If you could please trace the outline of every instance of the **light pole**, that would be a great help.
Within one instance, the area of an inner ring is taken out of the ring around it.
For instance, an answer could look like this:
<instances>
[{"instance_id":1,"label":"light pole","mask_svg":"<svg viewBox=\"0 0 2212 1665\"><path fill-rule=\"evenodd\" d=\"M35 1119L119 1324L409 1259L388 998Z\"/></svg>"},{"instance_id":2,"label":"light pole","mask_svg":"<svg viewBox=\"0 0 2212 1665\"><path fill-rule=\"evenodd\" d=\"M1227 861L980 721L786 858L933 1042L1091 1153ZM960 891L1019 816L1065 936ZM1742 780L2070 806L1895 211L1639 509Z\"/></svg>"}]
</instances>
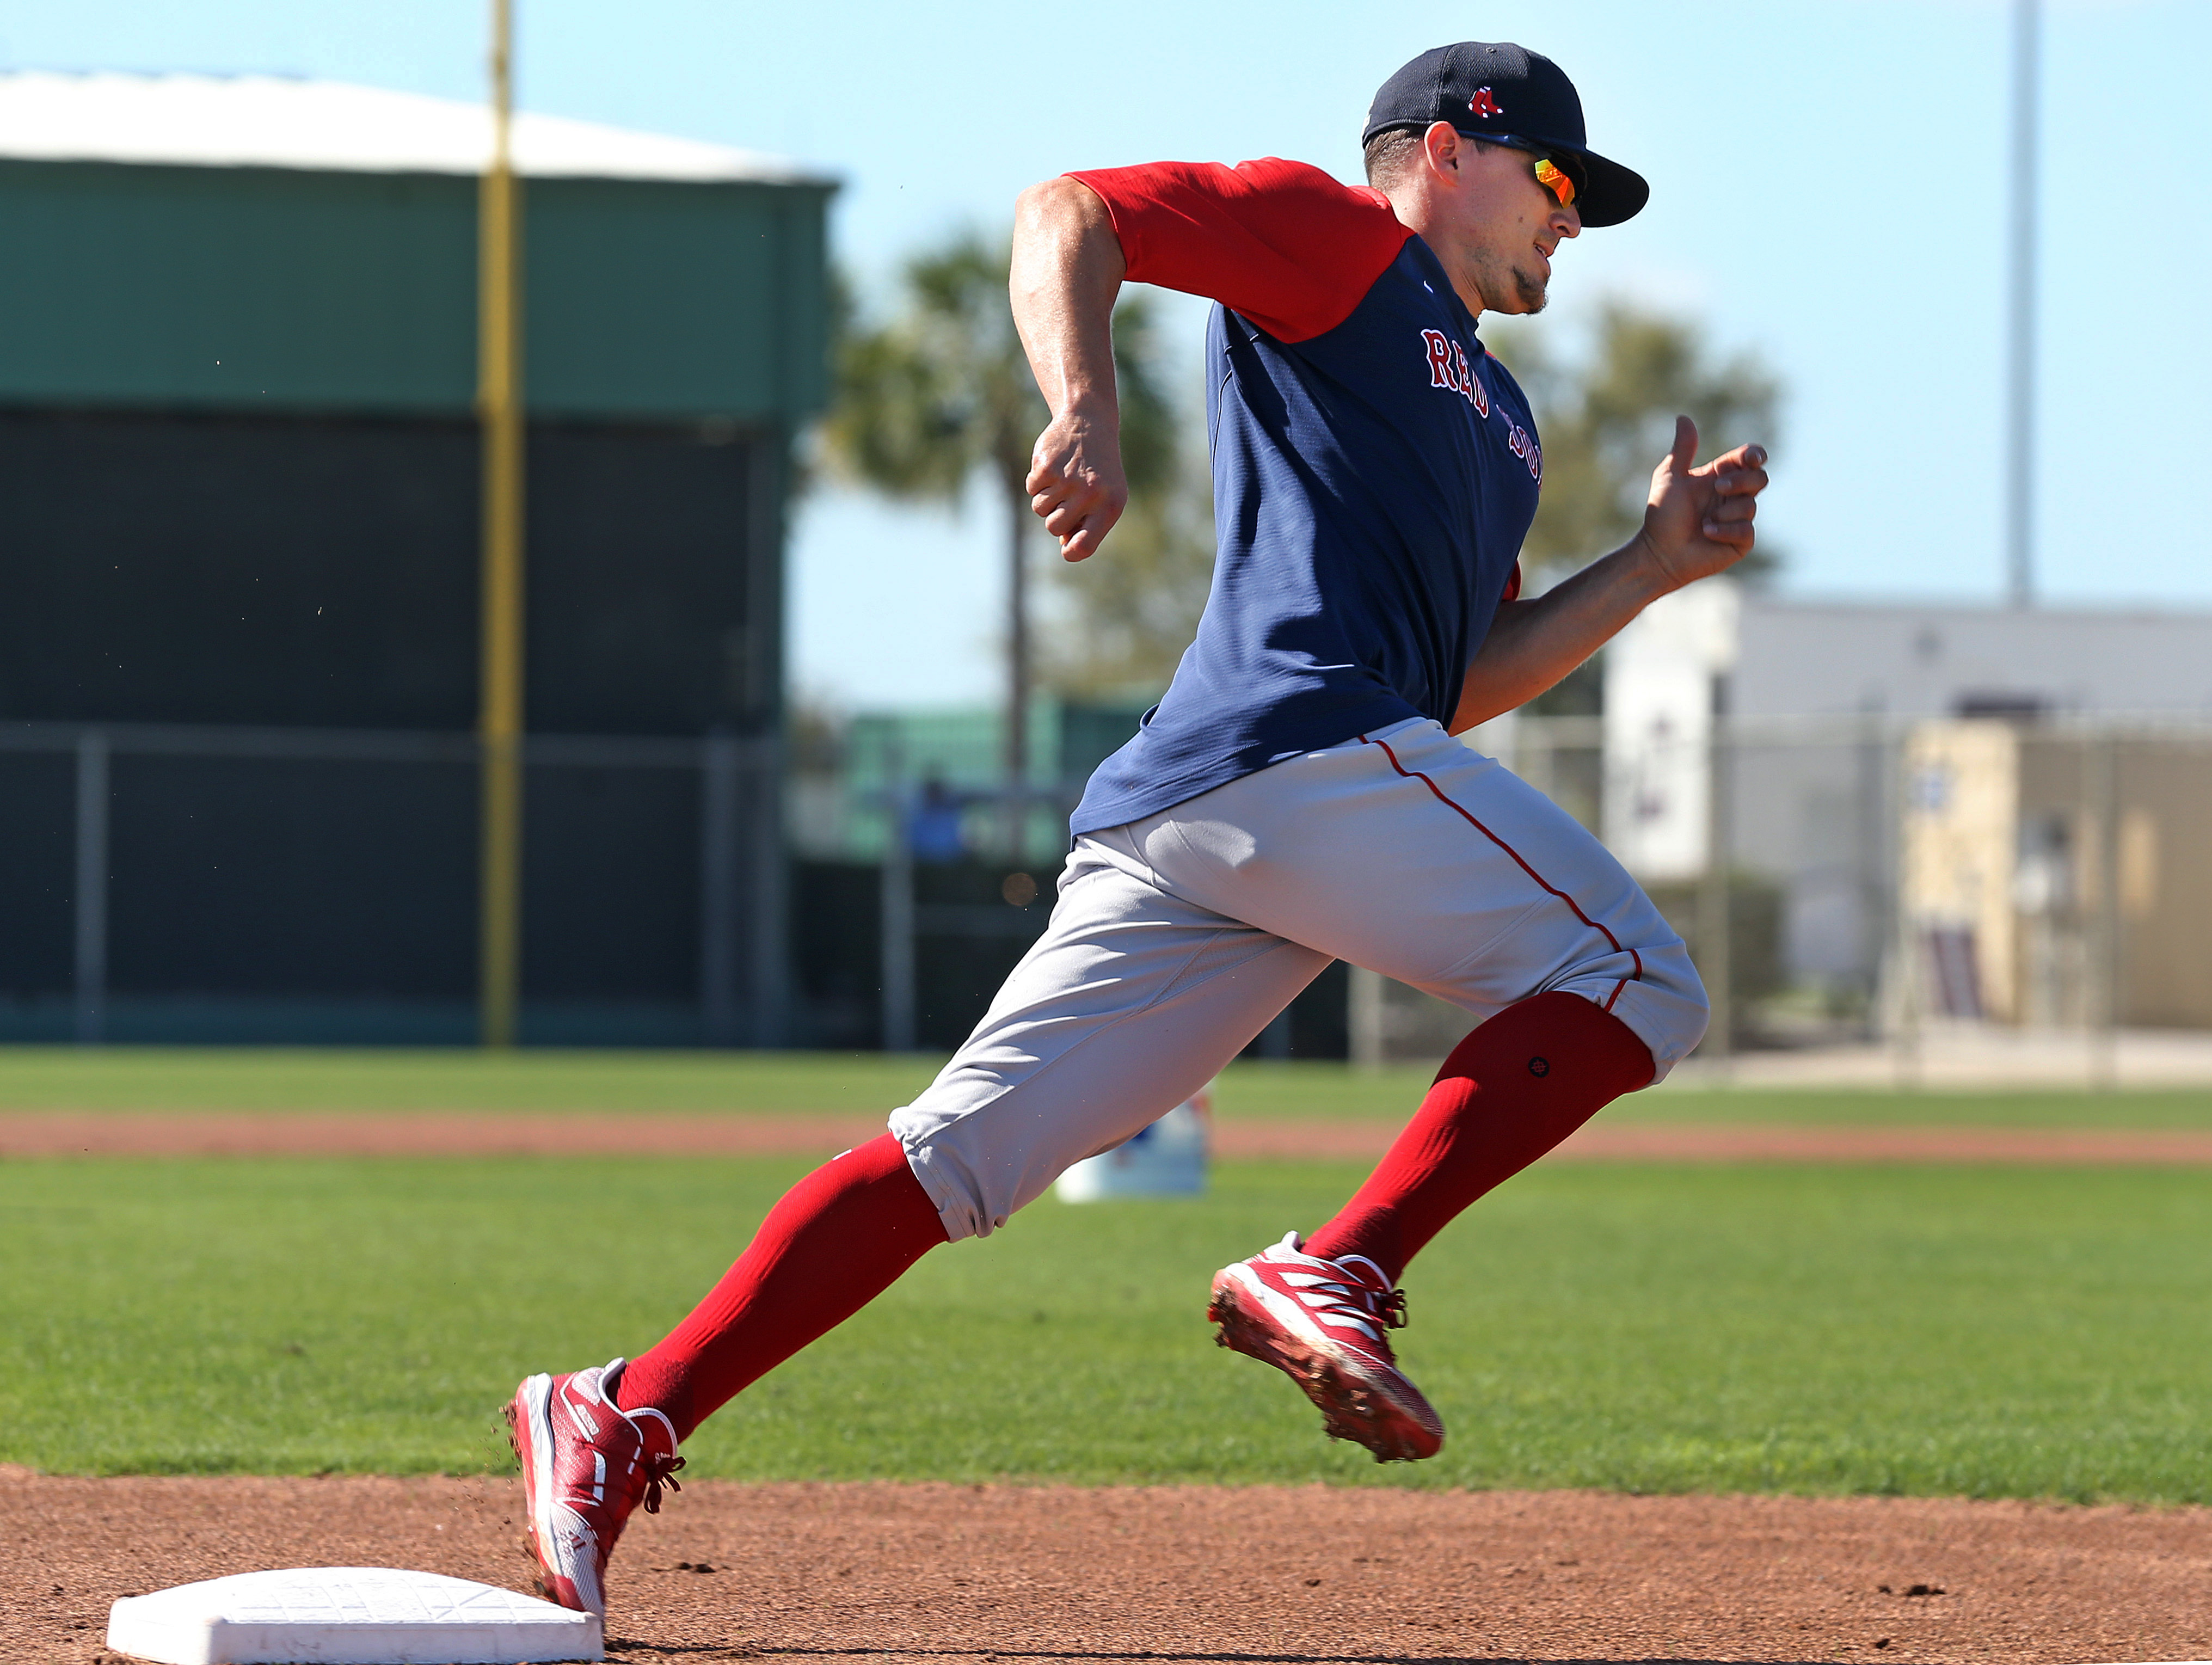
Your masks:
<instances>
[{"instance_id":1,"label":"light pole","mask_svg":"<svg viewBox=\"0 0 2212 1665\"><path fill-rule=\"evenodd\" d=\"M481 841L480 860L479 1023L481 1044L500 1049L514 1045L519 1000L523 709L523 436L521 400L520 199L511 158L512 76L512 0L492 0L491 88L492 149L479 193L479 415L482 428Z\"/></svg>"},{"instance_id":2,"label":"light pole","mask_svg":"<svg viewBox=\"0 0 2212 1665\"><path fill-rule=\"evenodd\" d=\"M2040 0L2014 0L2013 13L2013 64L2008 298L2008 361L2005 526L2008 603L2015 609L2027 609L2033 602L2034 345L2035 342L2038 92L2039 78Z\"/></svg>"}]
</instances>

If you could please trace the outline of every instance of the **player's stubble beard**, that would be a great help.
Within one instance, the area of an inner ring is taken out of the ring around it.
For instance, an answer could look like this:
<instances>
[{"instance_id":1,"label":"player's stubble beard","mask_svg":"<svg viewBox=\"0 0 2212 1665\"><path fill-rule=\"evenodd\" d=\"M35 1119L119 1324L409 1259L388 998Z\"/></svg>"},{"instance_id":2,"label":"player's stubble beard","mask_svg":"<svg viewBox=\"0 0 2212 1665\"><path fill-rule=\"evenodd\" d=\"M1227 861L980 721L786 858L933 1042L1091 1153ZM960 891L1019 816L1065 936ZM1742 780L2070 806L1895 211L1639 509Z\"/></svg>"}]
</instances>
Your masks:
<instances>
[{"instance_id":1,"label":"player's stubble beard","mask_svg":"<svg viewBox=\"0 0 2212 1665\"><path fill-rule=\"evenodd\" d=\"M1475 282L1476 293L1484 297L1489 310L1521 315L1540 313L1548 305L1548 274L1529 270L1501 254L1491 253L1482 260ZM1500 303L1509 295L1516 304L1510 307Z\"/></svg>"},{"instance_id":2,"label":"player's stubble beard","mask_svg":"<svg viewBox=\"0 0 2212 1665\"><path fill-rule=\"evenodd\" d=\"M1510 274L1514 293L1519 303L1518 312L1523 316L1542 312L1548 301L1548 270L1531 269L1521 263L1508 259L1501 262Z\"/></svg>"}]
</instances>

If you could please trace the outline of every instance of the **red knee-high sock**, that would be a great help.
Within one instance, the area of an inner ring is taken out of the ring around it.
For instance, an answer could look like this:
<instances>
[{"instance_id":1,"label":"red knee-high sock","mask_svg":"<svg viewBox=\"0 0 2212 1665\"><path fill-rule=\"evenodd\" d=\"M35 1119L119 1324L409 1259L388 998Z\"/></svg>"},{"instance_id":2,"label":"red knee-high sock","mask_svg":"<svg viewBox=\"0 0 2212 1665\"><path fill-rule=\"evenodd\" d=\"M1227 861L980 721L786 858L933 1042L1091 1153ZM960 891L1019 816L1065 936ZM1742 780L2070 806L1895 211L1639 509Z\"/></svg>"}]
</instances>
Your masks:
<instances>
[{"instance_id":1,"label":"red knee-high sock","mask_svg":"<svg viewBox=\"0 0 2212 1665\"><path fill-rule=\"evenodd\" d=\"M705 1299L662 1341L627 1365L617 1383L617 1402L625 1411L651 1406L668 1414L680 1439L744 1388L865 1306L933 1247L948 1241L939 1217L908 1164L897 1139L887 1133L827 1164L794 1186L769 1212L751 1243Z\"/></svg>"},{"instance_id":2,"label":"red knee-high sock","mask_svg":"<svg viewBox=\"0 0 2212 1665\"><path fill-rule=\"evenodd\" d=\"M1326 1258L1364 1255L1396 1282L1408 1262L1446 1224L1475 1200L1552 1149L1612 1099L1650 1083L1656 1067L1648 1048L1622 1022L1578 995L1555 991L1516 1004L1475 1028L1450 1054L1413 1120L1352 1200L1305 1243L1306 1252Z\"/></svg>"}]
</instances>

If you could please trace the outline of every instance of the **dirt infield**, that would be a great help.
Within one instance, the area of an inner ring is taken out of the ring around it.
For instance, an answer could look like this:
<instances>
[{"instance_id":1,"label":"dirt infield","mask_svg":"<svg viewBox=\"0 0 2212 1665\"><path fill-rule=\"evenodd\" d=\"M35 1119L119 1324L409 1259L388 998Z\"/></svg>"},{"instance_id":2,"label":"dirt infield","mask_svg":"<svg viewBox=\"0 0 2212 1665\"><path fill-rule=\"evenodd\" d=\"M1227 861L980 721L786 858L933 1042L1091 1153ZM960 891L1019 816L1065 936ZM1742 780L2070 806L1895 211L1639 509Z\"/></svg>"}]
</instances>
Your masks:
<instances>
[{"instance_id":1,"label":"dirt infield","mask_svg":"<svg viewBox=\"0 0 2212 1665\"><path fill-rule=\"evenodd\" d=\"M1905 1499L1632 1498L1589 1492L1437 1493L1322 1488L1109 1490L891 1485L750 1486L702 1481L633 1526L611 1577L610 1656L626 1661L866 1658L879 1661L1139 1660L1211 1662L1904 1660L2067 1664L2212 1656L2212 1510L2138 1511ZM452 1479L64 1479L0 1476L0 1657L82 1665L102 1658L106 1607L115 1597L229 1572L285 1565L401 1565L529 1589L518 1541L516 1482Z\"/></svg>"},{"instance_id":2,"label":"dirt infield","mask_svg":"<svg viewBox=\"0 0 2212 1665\"><path fill-rule=\"evenodd\" d=\"M878 1116L426 1113L0 1113L0 1158L83 1156L767 1156L826 1157L878 1135L884 1124ZM1548 1160L1721 1163L1937 1163L2043 1165L2212 1165L2212 1132L1980 1127L1607 1124L1601 1120L1570 1138ZM1381 1154L1397 1129L1387 1121L1288 1120L1217 1123L1213 1149L1227 1159L1370 1160Z\"/></svg>"}]
</instances>

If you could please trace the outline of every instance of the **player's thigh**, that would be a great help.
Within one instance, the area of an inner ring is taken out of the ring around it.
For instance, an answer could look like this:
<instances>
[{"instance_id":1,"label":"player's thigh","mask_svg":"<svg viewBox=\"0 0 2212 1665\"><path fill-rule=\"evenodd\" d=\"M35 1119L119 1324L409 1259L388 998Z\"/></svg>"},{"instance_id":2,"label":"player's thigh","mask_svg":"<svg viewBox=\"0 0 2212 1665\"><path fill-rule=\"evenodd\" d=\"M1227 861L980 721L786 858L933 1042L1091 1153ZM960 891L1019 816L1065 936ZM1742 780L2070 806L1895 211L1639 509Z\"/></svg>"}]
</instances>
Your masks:
<instances>
[{"instance_id":1,"label":"player's thigh","mask_svg":"<svg viewBox=\"0 0 2212 1665\"><path fill-rule=\"evenodd\" d=\"M1111 836L1079 843L1046 932L1009 976L983 1019L929 1088L889 1121L953 1237L987 1234L1039 1194L1073 1163L1119 1144L1205 1086L1328 963L1328 956L1161 891Z\"/></svg>"},{"instance_id":2,"label":"player's thigh","mask_svg":"<svg viewBox=\"0 0 2212 1665\"><path fill-rule=\"evenodd\" d=\"M1481 1017L1538 993L1565 988L1620 1014L1651 1048L1663 1073L1702 1034L1705 1000L1679 937L1620 864L1581 823L1502 766L1425 722L1275 765L1132 829L1167 882L1181 893L1285 937L1439 995Z\"/></svg>"}]
</instances>

